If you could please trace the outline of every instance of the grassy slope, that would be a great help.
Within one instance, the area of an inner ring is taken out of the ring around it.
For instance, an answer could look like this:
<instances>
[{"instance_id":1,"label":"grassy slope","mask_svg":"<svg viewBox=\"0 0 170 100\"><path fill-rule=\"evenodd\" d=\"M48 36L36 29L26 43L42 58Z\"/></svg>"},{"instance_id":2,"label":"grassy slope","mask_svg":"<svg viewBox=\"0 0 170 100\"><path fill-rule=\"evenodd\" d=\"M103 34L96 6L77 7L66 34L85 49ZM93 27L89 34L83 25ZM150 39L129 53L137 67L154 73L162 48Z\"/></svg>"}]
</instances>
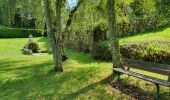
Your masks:
<instances>
[{"instance_id":1,"label":"grassy slope","mask_svg":"<svg viewBox=\"0 0 170 100\"><path fill-rule=\"evenodd\" d=\"M50 69L53 69L52 64L52 58L50 55L44 56L28 56L22 55L20 51L27 39L0 39L0 79L0 99L4 100L25 99L39 99L43 100L44 99L48 100L53 99L71 99L75 98L80 99L99 99L103 100L112 99L118 100L127 99L128 97L119 92L113 90L106 84L101 84L100 82L112 73L111 67L112 67L111 63L103 62L99 62L92 60L89 54L78 53L71 50L67 50L70 58L63 64L64 68L64 73L55 73ZM155 93L155 86L152 84L145 81L134 78L131 77L127 80L127 76L123 76L122 78L126 79L125 81L130 84L135 85L139 87L145 92L152 95ZM144 38L150 39L151 35L153 37L158 33L151 33L149 34L144 34L140 36L129 37L121 39L121 43L129 41L135 41ZM167 77L154 74L150 73L143 72L141 73L149 74L156 77L160 77L166 79ZM39 38L35 39L45 45L44 40ZM163 30L159 35L164 36L164 31L169 31L170 29ZM162 91L167 91L167 88L162 88ZM169 35L164 37L169 39Z\"/></svg>"},{"instance_id":2,"label":"grassy slope","mask_svg":"<svg viewBox=\"0 0 170 100\"><path fill-rule=\"evenodd\" d=\"M157 43L160 47L167 50L168 51L170 51L170 28L166 27L164 28L162 28L162 29L151 32L147 33L149 32L144 32L137 35L134 35L126 37L120 38L120 44L133 43L138 43L146 41L155 41L168 42L167 44L161 43L162 44L158 43Z\"/></svg>"},{"instance_id":3,"label":"grassy slope","mask_svg":"<svg viewBox=\"0 0 170 100\"><path fill-rule=\"evenodd\" d=\"M155 31L149 32L144 32L137 35L133 35L128 37L124 37L120 39L120 43L133 42L137 42L151 40L149 41L154 40L159 40L166 41L170 41L170 28L166 27Z\"/></svg>"}]
</instances>

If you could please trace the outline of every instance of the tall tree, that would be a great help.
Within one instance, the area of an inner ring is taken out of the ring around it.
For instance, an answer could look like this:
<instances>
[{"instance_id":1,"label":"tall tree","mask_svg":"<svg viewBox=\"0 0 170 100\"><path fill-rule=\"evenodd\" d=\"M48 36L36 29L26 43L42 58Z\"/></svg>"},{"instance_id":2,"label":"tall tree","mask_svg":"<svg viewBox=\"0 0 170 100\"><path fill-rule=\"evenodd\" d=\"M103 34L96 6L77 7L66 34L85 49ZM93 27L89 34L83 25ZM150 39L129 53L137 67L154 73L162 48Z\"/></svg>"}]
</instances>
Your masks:
<instances>
[{"instance_id":1,"label":"tall tree","mask_svg":"<svg viewBox=\"0 0 170 100\"><path fill-rule=\"evenodd\" d=\"M53 55L54 65L54 70L57 71L63 71L62 65L61 62L61 39L60 41L61 37L61 0L56 0L56 22L53 22L52 19L53 15L52 17L52 11L51 0L44 0L44 6L45 14L46 22L47 30L49 41L51 45Z\"/></svg>"},{"instance_id":2,"label":"tall tree","mask_svg":"<svg viewBox=\"0 0 170 100\"><path fill-rule=\"evenodd\" d=\"M110 35L109 37L111 38L109 38L111 42L111 48L113 63L113 67L121 67L121 61L120 50L119 46L118 35L116 31L116 19L115 4L115 0L107 0L107 8L108 22Z\"/></svg>"},{"instance_id":3,"label":"tall tree","mask_svg":"<svg viewBox=\"0 0 170 100\"><path fill-rule=\"evenodd\" d=\"M3 5L3 16L2 14L3 21L6 26L11 27L14 23L14 18L15 12L16 8L15 10L16 4L16 0L2 0L1 2Z\"/></svg>"},{"instance_id":4,"label":"tall tree","mask_svg":"<svg viewBox=\"0 0 170 100\"><path fill-rule=\"evenodd\" d=\"M57 61L56 59L57 63L56 61L57 65L55 68L56 71L63 71L62 64L61 65L62 61L62 56L64 55L63 52L63 47L64 43L63 45L63 39L61 29L62 26L61 21L61 16L62 4L62 0L56 0L56 34L57 38L56 36L57 40L56 43L57 41L57 52L55 56L57 57Z\"/></svg>"}]
</instances>

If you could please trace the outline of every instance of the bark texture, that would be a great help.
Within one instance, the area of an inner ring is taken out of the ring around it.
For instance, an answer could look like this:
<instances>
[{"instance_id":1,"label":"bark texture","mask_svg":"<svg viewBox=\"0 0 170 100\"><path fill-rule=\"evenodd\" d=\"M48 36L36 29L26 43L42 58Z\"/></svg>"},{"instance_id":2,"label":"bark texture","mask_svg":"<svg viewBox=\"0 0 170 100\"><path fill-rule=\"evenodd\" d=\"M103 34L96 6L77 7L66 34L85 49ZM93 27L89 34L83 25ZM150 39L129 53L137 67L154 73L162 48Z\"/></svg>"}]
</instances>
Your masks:
<instances>
[{"instance_id":1,"label":"bark texture","mask_svg":"<svg viewBox=\"0 0 170 100\"><path fill-rule=\"evenodd\" d=\"M56 51L57 61L56 59L57 63L57 67L55 67L55 70L58 71L63 71L62 64L62 56L64 55L63 52L64 54L63 49L64 51L63 44L64 46L63 41L61 29L62 26L61 21L61 14L62 4L62 0L56 0L56 32L57 38L56 36L57 40L56 43L57 41L57 53Z\"/></svg>"},{"instance_id":2,"label":"bark texture","mask_svg":"<svg viewBox=\"0 0 170 100\"><path fill-rule=\"evenodd\" d=\"M50 1L52 0L44 0L44 4L45 14L46 20L47 32L48 36L47 34L50 43L53 55L54 65L54 70L57 71L63 71L61 58L61 39L60 41L61 35L60 37L61 33L61 7L60 9L61 5L56 5L57 10L56 8L57 17L56 26L53 24L52 20L52 16L51 12L52 12L51 6L51 2ZM56 0L56 4L60 3L58 4L60 4L61 1L60 0Z\"/></svg>"},{"instance_id":3,"label":"bark texture","mask_svg":"<svg viewBox=\"0 0 170 100\"><path fill-rule=\"evenodd\" d=\"M115 4L115 0L107 0L107 12L108 18L109 30L110 34L109 38L111 42L111 47L112 57L113 63L113 67L121 67L121 61L120 50L119 46L118 35L116 31L116 19Z\"/></svg>"}]
</instances>

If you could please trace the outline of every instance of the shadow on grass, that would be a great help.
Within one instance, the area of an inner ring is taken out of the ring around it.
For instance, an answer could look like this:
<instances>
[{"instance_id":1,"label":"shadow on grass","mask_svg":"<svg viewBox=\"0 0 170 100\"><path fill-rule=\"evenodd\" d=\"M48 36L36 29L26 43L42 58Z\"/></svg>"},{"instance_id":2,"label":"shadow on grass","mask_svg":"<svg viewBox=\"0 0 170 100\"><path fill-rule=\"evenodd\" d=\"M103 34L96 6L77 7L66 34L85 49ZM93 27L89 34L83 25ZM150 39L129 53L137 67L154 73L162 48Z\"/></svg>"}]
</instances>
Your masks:
<instances>
[{"instance_id":1,"label":"shadow on grass","mask_svg":"<svg viewBox=\"0 0 170 100\"><path fill-rule=\"evenodd\" d=\"M82 52L77 52L70 49L68 49L66 50L69 56L69 58L71 58L73 60L77 61L78 63L87 64L94 63L98 61L93 60L90 55L91 54L86 54Z\"/></svg>"},{"instance_id":2,"label":"shadow on grass","mask_svg":"<svg viewBox=\"0 0 170 100\"><path fill-rule=\"evenodd\" d=\"M111 79L112 81L115 77L111 74L111 75L98 82L90 84L84 87L79 90L77 90L77 91L70 94L68 94L63 98L62 99L62 100L66 100L73 99L77 98L79 95L87 93L91 90L95 89L98 85L105 85L110 82L111 82Z\"/></svg>"},{"instance_id":3,"label":"shadow on grass","mask_svg":"<svg viewBox=\"0 0 170 100\"><path fill-rule=\"evenodd\" d=\"M122 92L122 93L132 97L133 98L137 99L138 100L153 100L154 98L154 96L150 94L146 91L145 91L138 87L133 85L128 84L128 83L121 80L122 81L114 81L109 84L113 87L113 88Z\"/></svg>"},{"instance_id":4,"label":"shadow on grass","mask_svg":"<svg viewBox=\"0 0 170 100\"><path fill-rule=\"evenodd\" d=\"M0 63L0 71L6 71L14 69L16 69L15 64L22 63L20 62L24 63L28 61L29 60L7 60L9 61L5 60L1 60Z\"/></svg>"},{"instance_id":5,"label":"shadow on grass","mask_svg":"<svg viewBox=\"0 0 170 100\"><path fill-rule=\"evenodd\" d=\"M15 99L13 98L22 99L34 99L41 98L50 99L57 98L55 99L68 98L75 98L79 96L79 95L87 92L95 87L99 84L101 83L101 82L88 85L87 87L83 87L89 84L90 79L95 76L95 75L99 70L99 68L91 67L77 67L72 70L65 71L64 73L57 73L50 69L53 69L52 65L52 61L49 61L36 64L24 65L24 63L28 62L25 60L19 61L15 60L17 61L1 61L1 65L0 70L2 72L0 78L0 91L1 99ZM23 66L22 64L21 67L11 66L22 62ZM74 93L73 94L71 90L78 90L76 89L81 89ZM9 77L9 79L3 79L4 75L5 76ZM12 77L9 76L13 75L12 76ZM83 83L81 84L78 83Z\"/></svg>"}]
</instances>

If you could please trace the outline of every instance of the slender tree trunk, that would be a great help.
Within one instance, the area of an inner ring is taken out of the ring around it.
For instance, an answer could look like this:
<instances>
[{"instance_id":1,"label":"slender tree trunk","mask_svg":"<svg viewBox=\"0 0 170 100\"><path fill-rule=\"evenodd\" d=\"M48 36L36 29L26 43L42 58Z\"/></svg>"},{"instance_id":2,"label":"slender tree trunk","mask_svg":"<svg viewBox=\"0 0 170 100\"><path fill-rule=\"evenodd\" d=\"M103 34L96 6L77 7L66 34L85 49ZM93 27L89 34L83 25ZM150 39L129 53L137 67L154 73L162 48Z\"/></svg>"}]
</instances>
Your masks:
<instances>
[{"instance_id":1,"label":"slender tree trunk","mask_svg":"<svg viewBox=\"0 0 170 100\"><path fill-rule=\"evenodd\" d=\"M55 27L54 25L53 27L52 18L51 11L52 11L51 7L51 3L50 1L52 0L44 0L44 7L46 20L47 32L48 36L52 51L53 55L54 65L54 70L57 71L63 71L63 69L61 63L61 56L59 52L59 48L58 48L60 44L57 44L57 38L56 33L60 32L61 29L59 28L58 27L59 31L56 32ZM57 22L57 24L59 23L61 22Z\"/></svg>"},{"instance_id":2,"label":"slender tree trunk","mask_svg":"<svg viewBox=\"0 0 170 100\"><path fill-rule=\"evenodd\" d=\"M118 35L116 31L116 19L115 4L115 0L107 0L107 10L108 18L109 30L110 34L109 38L110 36L111 46L112 55L113 63L113 67L121 67L121 61L120 50L119 46Z\"/></svg>"},{"instance_id":3,"label":"slender tree trunk","mask_svg":"<svg viewBox=\"0 0 170 100\"><path fill-rule=\"evenodd\" d=\"M63 39L61 29L62 26L61 21L61 14L62 4L62 0L56 0L56 29L57 41L56 41L58 45L57 46L57 54L56 52L57 60L57 66L59 67L56 67L56 70L63 71L62 66L61 62L62 64L62 57L64 54L63 55L64 51L63 53L64 47L63 49L64 44L63 43Z\"/></svg>"}]
</instances>

